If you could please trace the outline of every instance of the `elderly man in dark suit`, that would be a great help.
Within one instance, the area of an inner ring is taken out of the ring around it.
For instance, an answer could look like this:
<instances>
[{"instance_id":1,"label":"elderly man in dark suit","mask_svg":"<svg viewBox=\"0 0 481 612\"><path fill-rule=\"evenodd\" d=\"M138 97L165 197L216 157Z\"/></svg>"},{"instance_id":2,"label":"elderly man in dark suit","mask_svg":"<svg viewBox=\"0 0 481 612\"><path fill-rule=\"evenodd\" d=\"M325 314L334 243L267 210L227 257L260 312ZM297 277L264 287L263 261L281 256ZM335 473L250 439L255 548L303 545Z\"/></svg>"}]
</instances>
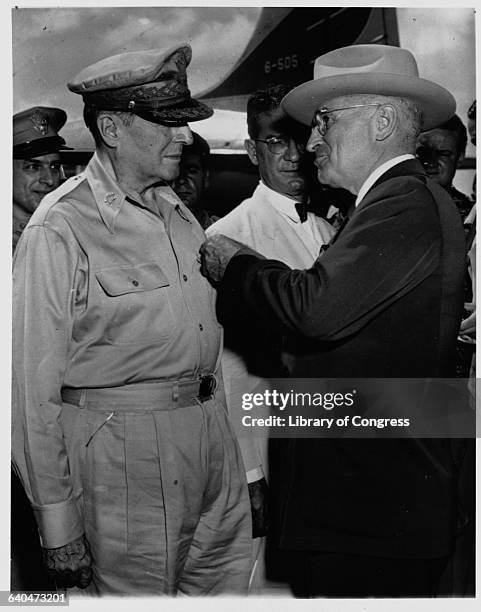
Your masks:
<instances>
[{"instance_id":1,"label":"elderly man in dark suit","mask_svg":"<svg viewBox=\"0 0 481 612\"><path fill-rule=\"evenodd\" d=\"M452 371L455 341L461 317L463 297L464 239L458 212L446 192L430 180L414 156L417 134L447 120L455 111L455 100L443 87L419 77L414 57L403 49L380 45L358 45L333 51L316 59L313 80L296 87L281 103L288 114L313 128L307 147L314 154L320 183L347 189L357 197L353 214L309 270L292 270L280 262L268 260L222 236L210 238L202 248L204 270L218 286L218 309L222 317L254 317L270 329L312 340L312 350L294 364L291 377L420 378L448 376ZM456 473L451 441L443 439L330 439L291 439L286 441L279 546L298 555L293 585L299 596L433 596L439 577L451 553L454 540Z\"/></svg>"}]
</instances>

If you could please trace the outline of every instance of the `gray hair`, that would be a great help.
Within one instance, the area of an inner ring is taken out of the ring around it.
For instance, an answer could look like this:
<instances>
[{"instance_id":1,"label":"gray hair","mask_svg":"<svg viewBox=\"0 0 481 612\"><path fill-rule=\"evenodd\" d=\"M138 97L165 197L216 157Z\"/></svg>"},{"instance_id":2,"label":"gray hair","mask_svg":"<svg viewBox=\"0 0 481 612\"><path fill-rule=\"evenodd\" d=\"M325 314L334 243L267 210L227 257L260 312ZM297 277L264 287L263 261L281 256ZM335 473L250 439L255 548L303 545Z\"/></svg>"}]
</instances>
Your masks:
<instances>
[{"instance_id":1,"label":"gray hair","mask_svg":"<svg viewBox=\"0 0 481 612\"><path fill-rule=\"evenodd\" d=\"M421 109L417 106L415 102L409 99L398 97L373 94L360 94L347 97L355 103L368 103L391 104L396 108L400 120L397 129L397 134L402 138L403 143L411 147L415 145L417 138L422 131L423 119L423 114Z\"/></svg>"},{"instance_id":2,"label":"gray hair","mask_svg":"<svg viewBox=\"0 0 481 612\"><path fill-rule=\"evenodd\" d=\"M97 120L100 113L105 112L119 116L120 119L124 126L129 127L131 126L134 118L134 114L126 111L104 111L97 109L89 104L85 104L83 114L84 121L87 127L90 131L97 147L101 146L104 143L97 124Z\"/></svg>"}]
</instances>

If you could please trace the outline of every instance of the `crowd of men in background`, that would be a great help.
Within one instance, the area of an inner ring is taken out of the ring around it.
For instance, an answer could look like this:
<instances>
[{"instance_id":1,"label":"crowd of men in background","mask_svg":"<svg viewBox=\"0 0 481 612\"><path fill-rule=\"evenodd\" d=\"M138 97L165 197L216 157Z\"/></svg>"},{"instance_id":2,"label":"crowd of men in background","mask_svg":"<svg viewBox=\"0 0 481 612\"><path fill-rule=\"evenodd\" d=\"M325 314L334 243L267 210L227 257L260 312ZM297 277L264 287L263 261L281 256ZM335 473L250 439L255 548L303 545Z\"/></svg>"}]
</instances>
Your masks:
<instances>
[{"instance_id":1,"label":"crowd of men in background","mask_svg":"<svg viewBox=\"0 0 481 612\"><path fill-rule=\"evenodd\" d=\"M275 441L241 431L238 417L242 396L273 378L444 376L475 379L475 190L469 197L452 186L456 170L466 154L467 132L448 91L418 77L413 57L399 48L366 45L358 47L367 71L355 88L333 89L322 71L325 55L317 59L314 80L320 90L271 86L252 94L247 104L246 154L259 171L259 183L251 196L220 219L209 206L210 147L187 123L208 117L212 110L190 97L185 73L192 54L188 45L151 54L127 53L87 67L68 86L83 97L85 121L94 138L97 151L84 172L64 182L59 153L69 147L59 133L67 120L63 110L39 105L13 116L14 372L12 507L12 589L30 590L77 587L95 594L262 594L266 576L288 581L297 597L470 595L474 587L473 449L469 444L458 451L457 472L436 490L437 464L451 474L443 444L417 448L406 441L349 441L337 447L321 440ZM421 331L428 317L437 317L419 356L407 363L403 336ZM459 493L466 504L464 515L427 516L437 503L456 502ZM354 117L345 134L358 161L351 159L344 141L328 141L344 114ZM380 51L391 78L378 89L369 85ZM349 75L352 62L348 48L334 51L341 76ZM476 145L476 103L468 111L469 135ZM365 248L386 257L381 265L372 254L351 260L352 254ZM431 499L429 509L421 511L413 497ZM360 462L367 480L361 481L351 462ZM331 472L323 484L313 465ZM352 534L342 532L338 521L351 521ZM322 184L326 188L322 211L316 207ZM362 369L354 360L371 360L377 367ZM435 341L446 311L445 337ZM366 522L355 526L347 506ZM320 185L310 182L314 159ZM385 489L396 477L400 494ZM418 478L407 471L424 462ZM146 77L145 61L151 64L152 81ZM399 321L399 333L393 333L392 317ZM458 531L443 533L455 521Z\"/></svg>"}]
</instances>

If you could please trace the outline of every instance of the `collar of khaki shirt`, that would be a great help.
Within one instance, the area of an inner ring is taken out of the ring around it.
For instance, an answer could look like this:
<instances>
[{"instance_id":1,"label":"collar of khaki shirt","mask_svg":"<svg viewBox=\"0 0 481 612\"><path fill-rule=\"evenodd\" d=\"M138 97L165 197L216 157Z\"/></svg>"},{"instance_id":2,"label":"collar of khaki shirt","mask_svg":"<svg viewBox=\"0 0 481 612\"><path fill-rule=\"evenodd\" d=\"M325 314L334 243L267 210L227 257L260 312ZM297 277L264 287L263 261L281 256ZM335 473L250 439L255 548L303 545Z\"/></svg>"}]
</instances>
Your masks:
<instances>
[{"instance_id":1,"label":"collar of khaki shirt","mask_svg":"<svg viewBox=\"0 0 481 612\"><path fill-rule=\"evenodd\" d=\"M91 188L101 219L111 234L115 233L115 220L120 213L126 200L131 204L147 209L157 216L163 216L161 208L155 204L158 196L162 197L162 203L176 208L180 201L169 186L160 185L153 187L156 198L143 198L136 192L125 193L115 179L113 167L104 165L95 152L86 169L86 177Z\"/></svg>"}]
</instances>

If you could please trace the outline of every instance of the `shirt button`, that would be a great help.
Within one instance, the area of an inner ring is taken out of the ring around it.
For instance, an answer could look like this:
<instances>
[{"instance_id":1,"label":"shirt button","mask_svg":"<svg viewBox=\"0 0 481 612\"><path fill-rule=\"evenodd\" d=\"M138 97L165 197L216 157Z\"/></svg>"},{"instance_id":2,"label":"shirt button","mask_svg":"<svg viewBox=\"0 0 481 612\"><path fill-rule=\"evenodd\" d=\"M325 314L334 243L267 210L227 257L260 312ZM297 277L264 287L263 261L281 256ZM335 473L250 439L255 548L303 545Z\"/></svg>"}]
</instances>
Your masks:
<instances>
[{"instance_id":1,"label":"shirt button","mask_svg":"<svg viewBox=\"0 0 481 612\"><path fill-rule=\"evenodd\" d=\"M133 279L132 284L137 287L139 284L140 283L136 280L134 280Z\"/></svg>"},{"instance_id":2,"label":"shirt button","mask_svg":"<svg viewBox=\"0 0 481 612\"><path fill-rule=\"evenodd\" d=\"M183 275L183 280L186 281L187 281L187 277L184 273Z\"/></svg>"},{"instance_id":3,"label":"shirt button","mask_svg":"<svg viewBox=\"0 0 481 612\"><path fill-rule=\"evenodd\" d=\"M202 324L199 324L199 327L200 331L203 331L204 328L203 328Z\"/></svg>"}]
</instances>

